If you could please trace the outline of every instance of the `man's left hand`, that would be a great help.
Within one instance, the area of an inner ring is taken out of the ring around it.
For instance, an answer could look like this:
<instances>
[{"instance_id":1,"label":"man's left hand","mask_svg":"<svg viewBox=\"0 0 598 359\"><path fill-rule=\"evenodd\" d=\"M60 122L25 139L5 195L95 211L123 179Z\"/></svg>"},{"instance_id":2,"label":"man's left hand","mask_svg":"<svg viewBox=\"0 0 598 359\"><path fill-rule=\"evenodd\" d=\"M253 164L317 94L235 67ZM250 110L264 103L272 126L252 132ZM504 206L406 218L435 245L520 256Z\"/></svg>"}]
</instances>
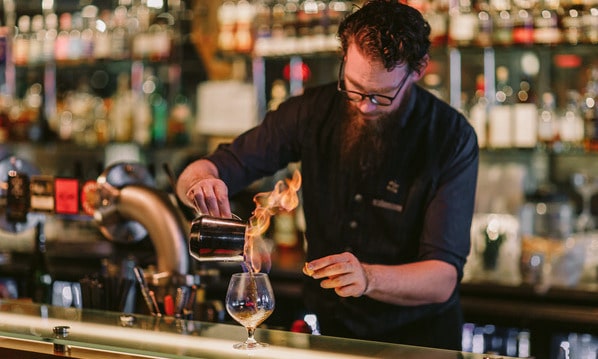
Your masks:
<instances>
[{"instance_id":1,"label":"man's left hand","mask_svg":"<svg viewBox=\"0 0 598 359\"><path fill-rule=\"evenodd\" d=\"M332 255L320 258L307 263L303 270L304 274L309 275L316 279L323 279L319 285L323 288L329 288L334 289L337 294L342 297L359 297L367 294L369 281L368 274L363 264L350 252L344 252L344 253Z\"/></svg>"}]
</instances>

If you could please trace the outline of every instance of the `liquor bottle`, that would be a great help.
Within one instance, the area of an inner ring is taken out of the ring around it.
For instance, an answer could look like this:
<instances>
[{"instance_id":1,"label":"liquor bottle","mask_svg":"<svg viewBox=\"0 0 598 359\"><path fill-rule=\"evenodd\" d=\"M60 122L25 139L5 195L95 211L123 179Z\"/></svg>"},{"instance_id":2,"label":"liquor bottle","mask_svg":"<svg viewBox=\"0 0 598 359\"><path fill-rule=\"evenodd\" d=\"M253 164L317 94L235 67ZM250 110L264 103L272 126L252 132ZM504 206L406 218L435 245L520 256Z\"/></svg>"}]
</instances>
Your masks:
<instances>
[{"instance_id":1,"label":"liquor bottle","mask_svg":"<svg viewBox=\"0 0 598 359\"><path fill-rule=\"evenodd\" d=\"M531 79L523 78L520 83L516 98L516 102L513 107L513 146L519 148L534 148L537 144L537 121L538 111L534 92L531 83Z\"/></svg>"},{"instance_id":2,"label":"liquor bottle","mask_svg":"<svg viewBox=\"0 0 598 359\"><path fill-rule=\"evenodd\" d=\"M584 0L584 8L583 19L584 33L586 37L586 42L592 44L598 44L598 0Z\"/></svg>"},{"instance_id":3,"label":"liquor bottle","mask_svg":"<svg viewBox=\"0 0 598 359\"><path fill-rule=\"evenodd\" d=\"M588 80L585 86L582 102L582 111L585 125L584 146L586 151L597 152L598 150L598 66L592 66L588 71Z\"/></svg>"},{"instance_id":4,"label":"liquor bottle","mask_svg":"<svg viewBox=\"0 0 598 359\"><path fill-rule=\"evenodd\" d=\"M193 120L193 116L190 103L188 98L182 94L177 94L172 104L172 110L170 110L168 121L168 143L175 145L184 145L189 144L191 131L189 130Z\"/></svg>"},{"instance_id":5,"label":"liquor bottle","mask_svg":"<svg viewBox=\"0 0 598 359\"><path fill-rule=\"evenodd\" d=\"M7 176L7 191L6 218L8 222L15 223L23 223L27 221L27 217L30 207L30 180L27 174L16 169L18 166L16 158L12 158L10 162L13 162L13 169L9 170Z\"/></svg>"},{"instance_id":6,"label":"liquor bottle","mask_svg":"<svg viewBox=\"0 0 598 359\"><path fill-rule=\"evenodd\" d=\"M39 221L36 225L35 230L35 246L31 258L29 270L28 287L28 294L35 303L51 304L52 298L52 287L53 281L52 276L49 270L48 261L46 253L46 239L44 231L44 225L43 221Z\"/></svg>"},{"instance_id":7,"label":"liquor bottle","mask_svg":"<svg viewBox=\"0 0 598 359\"><path fill-rule=\"evenodd\" d=\"M273 81L271 89L271 93L270 100L268 103L268 110L273 111L277 109L280 104L288 98L287 86L283 79L278 79Z\"/></svg>"},{"instance_id":8,"label":"liquor bottle","mask_svg":"<svg viewBox=\"0 0 598 359\"><path fill-rule=\"evenodd\" d=\"M21 15L18 20L18 30L14 37L13 41L12 56L13 63L16 65L24 65L28 63L29 58L29 54L30 30L31 20L30 16L26 15Z\"/></svg>"},{"instance_id":9,"label":"liquor bottle","mask_svg":"<svg viewBox=\"0 0 598 359\"><path fill-rule=\"evenodd\" d=\"M10 33L10 28L4 23L0 22L0 71L4 72L6 67L7 61L7 55L9 43Z\"/></svg>"},{"instance_id":10,"label":"liquor bottle","mask_svg":"<svg viewBox=\"0 0 598 359\"><path fill-rule=\"evenodd\" d=\"M558 140L558 120L555 108L556 107L554 95L549 92L547 92L542 95L542 102L538 118L538 144L541 150L552 150L556 141Z\"/></svg>"},{"instance_id":11,"label":"liquor bottle","mask_svg":"<svg viewBox=\"0 0 598 359\"><path fill-rule=\"evenodd\" d=\"M158 78L153 72L150 66L143 70L143 83L141 91L133 91L132 124L132 141L143 146L150 144L153 138L157 133L165 137L165 121L160 120L160 114L167 111L166 102L162 97L160 89L160 83ZM158 146L164 144L161 142L155 142Z\"/></svg>"},{"instance_id":12,"label":"liquor bottle","mask_svg":"<svg viewBox=\"0 0 598 359\"><path fill-rule=\"evenodd\" d=\"M127 25L128 19L128 9L122 5L118 5L113 12L113 21L111 24L110 32L109 36L111 41L111 55L113 59L127 59L130 55L130 36L129 29Z\"/></svg>"},{"instance_id":13,"label":"liquor bottle","mask_svg":"<svg viewBox=\"0 0 598 359\"><path fill-rule=\"evenodd\" d=\"M281 0L276 0L271 6L271 22L270 37L268 46L266 46L265 52L269 54L279 54L283 53L284 45L286 40L285 33L284 25L285 13L285 3Z\"/></svg>"},{"instance_id":14,"label":"liquor bottle","mask_svg":"<svg viewBox=\"0 0 598 359\"><path fill-rule=\"evenodd\" d=\"M581 0L572 0L564 6L561 22L564 41L567 43L575 45L582 42L585 37L584 33L583 18L584 6Z\"/></svg>"},{"instance_id":15,"label":"liquor bottle","mask_svg":"<svg viewBox=\"0 0 598 359\"><path fill-rule=\"evenodd\" d=\"M166 145L168 137L168 122L169 118L168 113L168 102L160 93L156 92L148 97L147 101L151 107L150 118L150 123L147 123L148 130L140 129L142 132L146 131L151 134L151 141L155 147L161 147ZM138 139L137 142L143 145L150 142L145 143L141 142L145 139ZM146 125L140 121L139 125L136 124L136 128ZM151 131L148 129L151 125Z\"/></svg>"},{"instance_id":16,"label":"liquor bottle","mask_svg":"<svg viewBox=\"0 0 598 359\"><path fill-rule=\"evenodd\" d=\"M344 17L351 13L352 9L352 2L344 0L330 0L328 6L328 25L326 31L328 35L328 43L329 49L338 49L338 39L336 35L340 23ZM436 38L440 35L443 36L442 44L446 43L447 29L448 26L447 13L441 14L444 18L439 25L437 21L430 19L429 18L430 24L436 24L436 29L431 29L431 35L430 33L431 40L435 43L437 42ZM432 2L434 6L441 6L446 2L442 0Z\"/></svg>"},{"instance_id":17,"label":"liquor bottle","mask_svg":"<svg viewBox=\"0 0 598 359\"><path fill-rule=\"evenodd\" d=\"M512 146L512 116L513 94L513 90L509 83L509 71L507 67L503 66L499 66L496 70L496 87L495 98L489 109L488 126L488 146L494 148L506 148Z\"/></svg>"},{"instance_id":18,"label":"liquor bottle","mask_svg":"<svg viewBox=\"0 0 598 359\"><path fill-rule=\"evenodd\" d=\"M235 3L231 0L227 0L222 3L218 9L217 16L219 28L218 41L218 47L221 51L228 52L234 51L235 45L235 29L237 18L237 8Z\"/></svg>"},{"instance_id":19,"label":"liquor bottle","mask_svg":"<svg viewBox=\"0 0 598 359\"><path fill-rule=\"evenodd\" d=\"M476 36L477 27L478 23L476 15L473 11L472 5L470 0L459 0L457 6L455 6L449 10L449 43L458 46L466 46L471 44Z\"/></svg>"},{"instance_id":20,"label":"liquor bottle","mask_svg":"<svg viewBox=\"0 0 598 359\"><path fill-rule=\"evenodd\" d=\"M269 52L269 48L271 43L272 31L272 7L268 0L259 0L255 2L255 19L254 23L255 31L254 53L258 56L267 55Z\"/></svg>"},{"instance_id":21,"label":"liquor bottle","mask_svg":"<svg viewBox=\"0 0 598 359\"><path fill-rule=\"evenodd\" d=\"M41 45L41 55L40 62L45 64L46 63L54 61L55 44L58 33L58 17L55 11L55 5L53 1L42 1L42 22L43 30L37 33L37 37ZM55 113L54 109L51 113Z\"/></svg>"},{"instance_id":22,"label":"liquor bottle","mask_svg":"<svg viewBox=\"0 0 598 359\"><path fill-rule=\"evenodd\" d=\"M567 103L559 119L559 136L563 146L563 151L577 151L583 149L584 129L584 122L580 110L580 105L581 95L576 90L569 90L567 94Z\"/></svg>"},{"instance_id":23,"label":"liquor bottle","mask_svg":"<svg viewBox=\"0 0 598 359\"><path fill-rule=\"evenodd\" d=\"M60 15L59 20L59 31L56 38L55 43L54 57L57 62L69 60L70 37L71 25L72 18L70 13L65 12Z\"/></svg>"},{"instance_id":24,"label":"liquor bottle","mask_svg":"<svg viewBox=\"0 0 598 359\"><path fill-rule=\"evenodd\" d=\"M431 32L430 33L430 39L433 46L441 46L447 44L448 34L448 26L449 22L448 18L448 5L446 1L432 1L422 11L424 17L430 25Z\"/></svg>"},{"instance_id":25,"label":"liquor bottle","mask_svg":"<svg viewBox=\"0 0 598 359\"><path fill-rule=\"evenodd\" d=\"M560 43L562 39L562 34L559 25L559 0L542 0L534 15L534 43L541 44L554 45Z\"/></svg>"},{"instance_id":26,"label":"liquor bottle","mask_svg":"<svg viewBox=\"0 0 598 359\"><path fill-rule=\"evenodd\" d=\"M156 16L153 22L148 29L150 42L149 51L149 56L151 61L165 61L170 59L175 63L179 62L181 57L178 53L181 45L180 22L176 15L178 10L174 9L169 12L164 12Z\"/></svg>"},{"instance_id":27,"label":"liquor bottle","mask_svg":"<svg viewBox=\"0 0 598 359\"><path fill-rule=\"evenodd\" d=\"M487 134L488 112L488 100L485 94L485 80L483 74L479 74L476 78L476 90L471 107L469 109L469 120L477 134L478 144L480 148L485 148L487 145Z\"/></svg>"},{"instance_id":28,"label":"liquor bottle","mask_svg":"<svg viewBox=\"0 0 598 359\"><path fill-rule=\"evenodd\" d=\"M99 60L106 59L110 58L111 54L111 35L110 31L111 18L111 14L109 10L102 10L99 15L96 21L94 36L94 51L93 55L95 59Z\"/></svg>"},{"instance_id":29,"label":"liquor bottle","mask_svg":"<svg viewBox=\"0 0 598 359\"><path fill-rule=\"evenodd\" d=\"M298 39L299 34L298 33L299 22L298 18L299 4L299 0L288 0L285 2L285 11L283 21L283 30L285 38L283 50L286 53L294 53L299 50L297 50L299 40Z\"/></svg>"},{"instance_id":30,"label":"liquor bottle","mask_svg":"<svg viewBox=\"0 0 598 359\"><path fill-rule=\"evenodd\" d=\"M95 50L94 50L96 39L96 27L98 11L97 7L93 5L87 5L82 9L81 14L82 21L81 40L81 56L83 59L90 60L94 58Z\"/></svg>"},{"instance_id":31,"label":"liquor bottle","mask_svg":"<svg viewBox=\"0 0 598 359\"><path fill-rule=\"evenodd\" d=\"M297 35L301 43L300 46L305 42L307 42L309 47L309 41L308 37L310 37L312 32L310 19L313 12L317 11L315 3L316 4L314 0L299 0L298 4L297 15Z\"/></svg>"},{"instance_id":32,"label":"liquor bottle","mask_svg":"<svg viewBox=\"0 0 598 359\"><path fill-rule=\"evenodd\" d=\"M149 31L150 25L150 10L143 2L132 6L128 13L128 19L132 18L137 19L129 29L131 37L131 54L134 59L143 59L148 58L152 47L153 46L151 36Z\"/></svg>"},{"instance_id":33,"label":"liquor bottle","mask_svg":"<svg viewBox=\"0 0 598 359\"><path fill-rule=\"evenodd\" d=\"M516 6L514 10L513 43L518 44L530 45L534 43L534 25L533 10L536 4L536 0L515 0L514 3Z\"/></svg>"},{"instance_id":34,"label":"liquor bottle","mask_svg":"<svg viewBox=\"0 0 598 359\"><path fill-rule=\"evenodd\" d=\"M326 51L328 47L327 39L328 15L328 3L322 0L316 0L316 8L318 9L314 16L311 17L314 39L314 46L316 51Z\"/></svg>"},{"instance_id":35,"label":"liquor bottle","mask_svg":"<svg viewBox=\"0 0 598 359\"><path fill-rule=\"evenodd\" d=\"M477 29L477 35L473 42L480 47L487 47L492 45L493 28L493 24L490 5L487 0L481 0L476 2L477 22L478 20Z\"/></svg>"},{"instance_id":36,"label":"liquor bottle","mask_svg":"<svg viewBox=\"0 0 598 359\"><path fill-rule=\"evenodd\" d=\"M56 41L58 34L58 18L56 13L51 12L46 15L44 19L45 27L45 37L42 42L42 62L54 61Z\"/></svg>"},{"instance_id":37,"label":"liquor bottle","mask_svg":"<svg viewBox=\"0 0 598 359\"><path fill-rule=\"evenodd\" d=\"M234 37L234 50L238 53L249 53L253 50L254 41L252 29L255 12L254 5L246 0L239 0L236 5L236 29Z\"/></svg>"},{"instance_id":38,"label":"liquor bottle","mask_svg":"<svg viewBox=\"0 0 598 359\"><path fill-rule=\"evenodd\" d=\"M82 17L81 12L74 12L71 17L71 29L69 33L68 59L73 61L77 61L82 58L83 46L82 31L83 25L83 21Z\"/></svg>"},{"instance_id":39,"label":"liquor bottle","mask_svg":"<svg viewBox=\"0 0 598 359\"><path fill-rule=\"evenodd\" d=\"M44 98L43 87L41 83L35 82L26 90L22 103L22 112L21 112L23 119L26 123L27 129L27 140L34 142L40 142L44 139L46 128L45 120L43 118L43 106Z\"/></svg>"},{"instance_id":40,"label":"liquor bottle","mask_svg":"<svg viewBox=\"0 0 598 359\"><path fill-rule=\"evenodd\" d=\"M54 213L54 177L47 175L31 175L30 198L30 207L33 212L37 212Z\"/></svg>"},{"instance_id":41,"label":"liquor bottle","mask_svg":"<svg viewBox=\"0 0 598 359\"><path fill-rule=\"evenodd\" d=\"M112 104L109 110L108 115L110 139L117 142L127 142L132 139L133 131L133 115L134 101L131 89L130 78L129 74L123 72L117 76L117 86L115 94L112 99Z\"/></svg>"},{"instance_id":42,"label":"liquor bottle","mask_svg":"<svg viewBox=\"0 0 598 359\"><path fill-rule=\"evenodd\" d=\"M513 20L511 10L511 4L510 0L492 0L491 4L493 23L493 43L497 45L510 45L513 41Z\"/></svg>"},{"instance_id":43,"label":"liquor bottle","mask_svg":"<svg viewBox=\"0 0 598 359\"><path fill-rule=\"evenodd\" d=\"M28 62L30 64L38 64L42 62L43 56L43 46L46 36L46 31L44 27L44 17L40 14L36 14L31 19L31 25L30 29L31 31L29 39Z\"/></svg>"},{"instance_id":44,"label":"liquor bottle","mask_svg":"<svg viewBox=\"0 0 598 359\"><path fill-rule=\"evenodd\" d=\"M9 139L10 123L9 114L11 106L12 101L12 97L8 94L4 93L0 93L0 144L6 143Z\"/></svg>"}]
</instances>

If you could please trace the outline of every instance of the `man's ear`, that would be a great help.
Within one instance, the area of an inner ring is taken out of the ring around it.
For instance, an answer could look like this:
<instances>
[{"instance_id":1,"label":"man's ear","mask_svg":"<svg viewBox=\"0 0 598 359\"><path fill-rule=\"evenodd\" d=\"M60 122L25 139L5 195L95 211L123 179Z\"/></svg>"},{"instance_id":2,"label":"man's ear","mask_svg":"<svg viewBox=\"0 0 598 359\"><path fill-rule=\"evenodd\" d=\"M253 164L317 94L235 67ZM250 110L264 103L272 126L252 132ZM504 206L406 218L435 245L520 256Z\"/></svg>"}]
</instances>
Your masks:
<instances>
[{"instance_id":1,"label":"man's ear","mask_svg":"<svg viewBox=\"0 0 598 359\"><path fill-rule=\"evenodd\" d=\"M416 82L420 80L424 75L429 64L430 59L429 54L426 54L420 61L421 66L420 67L418 71L414 71L412 74L414 82Z\"/></svg>"}]
</instances>

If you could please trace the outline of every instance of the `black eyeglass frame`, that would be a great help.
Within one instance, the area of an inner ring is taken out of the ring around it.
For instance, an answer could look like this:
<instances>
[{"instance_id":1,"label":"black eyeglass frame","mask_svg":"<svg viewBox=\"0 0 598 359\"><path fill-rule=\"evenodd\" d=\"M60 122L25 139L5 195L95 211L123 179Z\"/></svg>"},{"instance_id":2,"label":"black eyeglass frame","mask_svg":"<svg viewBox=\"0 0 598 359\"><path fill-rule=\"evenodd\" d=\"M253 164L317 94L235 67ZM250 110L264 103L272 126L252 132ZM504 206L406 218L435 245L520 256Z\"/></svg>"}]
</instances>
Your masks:
<instances>
[{"instance_id":1,"label":"black eyeglass frame","mask_svg":"<svg viewBox=\"0 0 598 359\"><path fill-rule=\"evenodd\" d=\"M399 84L396 92L392 97L379 94L366 94L355 91L343 89L341 86L341 82L344 82L344 61L340 64L337 83L337 90L349 101L356 102L360 102L367 98L368 98L371 103L378 106L390 106L403 88L407 80L411 74L411 70L404 76ZM351 98L350 96L351 94L361 96L358 98ZM379 99L383 99L382 103ZM387 104L384 100L388 100Z\"/></svg>"}]
</instances>

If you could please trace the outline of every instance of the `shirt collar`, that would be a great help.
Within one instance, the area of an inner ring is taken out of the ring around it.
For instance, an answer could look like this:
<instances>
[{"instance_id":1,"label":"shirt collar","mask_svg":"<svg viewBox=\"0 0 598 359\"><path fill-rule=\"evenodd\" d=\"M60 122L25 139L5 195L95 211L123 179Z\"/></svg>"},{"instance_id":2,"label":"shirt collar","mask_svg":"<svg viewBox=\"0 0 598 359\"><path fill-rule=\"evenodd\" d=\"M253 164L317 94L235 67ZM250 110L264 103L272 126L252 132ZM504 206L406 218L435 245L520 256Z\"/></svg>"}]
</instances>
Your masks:
<instances>
[{"instance_id":1,"label":"shirt collar","mask_svg":"<svg viewBox=\"0 0 598 359\"><path fill-rule=\"evenodd\" d=\"M407 97L402 105L401 105L399 113L400 119L399 118L400 124L400 128L404 128L407 124L408 120L411 116L414 110L416 103L417 94L419 91L417 84L413 84L408 90Z\"/></svg>"}]
</instances>

